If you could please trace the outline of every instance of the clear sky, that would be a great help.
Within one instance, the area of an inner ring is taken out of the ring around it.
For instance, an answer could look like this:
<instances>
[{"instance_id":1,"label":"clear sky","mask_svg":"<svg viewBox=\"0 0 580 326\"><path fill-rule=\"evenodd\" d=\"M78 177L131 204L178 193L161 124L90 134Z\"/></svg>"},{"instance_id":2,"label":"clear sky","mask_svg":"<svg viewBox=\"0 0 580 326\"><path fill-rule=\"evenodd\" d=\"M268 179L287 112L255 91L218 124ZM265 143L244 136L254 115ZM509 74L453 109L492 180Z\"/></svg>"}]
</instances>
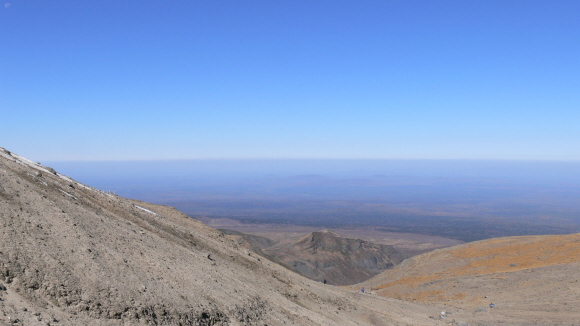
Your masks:
<instances>
[{"instance_id":1,"label":"clear sky","mask_svg":"<svg viewBox=\"0 0 580 326\"><path fill-rule=\"evenodd\" d=\"M580 160L580 1L515 1L313 0L182 0L162 1L134 0L4 0L0 9L0 146L36 160L108 160L289 158L394 159L481 159Z\"/></svg>"}]
</instances>

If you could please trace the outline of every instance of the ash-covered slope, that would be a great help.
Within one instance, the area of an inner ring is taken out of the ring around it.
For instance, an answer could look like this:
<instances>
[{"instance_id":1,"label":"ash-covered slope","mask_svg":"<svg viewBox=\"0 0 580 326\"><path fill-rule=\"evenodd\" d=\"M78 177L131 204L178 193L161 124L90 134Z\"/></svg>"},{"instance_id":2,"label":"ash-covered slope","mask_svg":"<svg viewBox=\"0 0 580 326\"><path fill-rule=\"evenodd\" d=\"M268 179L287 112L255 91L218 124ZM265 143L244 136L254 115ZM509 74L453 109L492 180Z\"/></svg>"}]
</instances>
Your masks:
<instances>
[{"instance_id":1,"label":"ash-covered slope","mask_svg":"<svg viewBox=\"0 0 580 326\"><path fill-rule=\"evenodd\" d=\"M88 187L45 167L0 148L0 325L309 325L390 325L394 324L427 325L435 322L427 316L436 314L434 309L379 297L354 293L308 280L239 247L222 233L184 215L172 208L129 200Z\"/></svg>"},{"instance_id":2,"label":"ash-covered slope","mask_svg":"<svg viewBox=\"0 0 580 326\"><path fill-rule=\"evenodd\" d=\"M227 229L218 229L222 232L235 241L238 245L242 247L250 250L258 254L267 258L271 258L264 254L263 249L268 248L274 246L278 242L268 238L244 233L238 231Z\"/></svg>"},{"instance_id":3,"label":"ash-covered slope","mask_svg":"<svg viewBox=\"0 0 580 326\"><path fill-rule=\"evenodd\" d=\"M312 279L320 281L327 280L329 284L340 285L346 285L358 283L368 279L394 266L403 260L403 256L391 246L375 244L359 239L344 238L329 229L317 232L312 232L293 244L273 246L262 250L267 256Z\"/></svg>"},{"instance_id":4,"label":"ash-covered slope","mask_svg":"<svg viewBox=\"0 0 580 326\"><path fill-rule=\"evenodd\" d=\"M394 268L358 285L370 288L379 295L439 306L445 306L448 311L454 311L453 318L473 324L542 325L578 325L580 318L580 234L564 235L524 236L489 239L438 250L410 258ZM493 303L494 308L488 307Z\"/></svg>"}]
</instances>

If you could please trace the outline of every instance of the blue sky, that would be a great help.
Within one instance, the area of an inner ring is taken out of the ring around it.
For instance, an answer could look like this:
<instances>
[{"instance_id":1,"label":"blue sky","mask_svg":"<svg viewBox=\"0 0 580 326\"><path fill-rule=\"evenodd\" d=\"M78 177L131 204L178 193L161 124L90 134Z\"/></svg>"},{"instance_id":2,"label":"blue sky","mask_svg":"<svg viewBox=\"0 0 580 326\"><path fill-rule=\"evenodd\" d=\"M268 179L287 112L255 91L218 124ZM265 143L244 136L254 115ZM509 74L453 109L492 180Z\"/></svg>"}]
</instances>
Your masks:
<instances>
[{"instance_id":1,"label":"blue sky","mask_svg":"<svg viewBox=\"0 0 580 326\"><path fill-rule=\"evenodd\" d=\"M364 1L210 0L154 1L4 0L0 15L0 146L37 160L296 159L451 159L580 160L580 1Z\"/></svg>"}]
</instances>

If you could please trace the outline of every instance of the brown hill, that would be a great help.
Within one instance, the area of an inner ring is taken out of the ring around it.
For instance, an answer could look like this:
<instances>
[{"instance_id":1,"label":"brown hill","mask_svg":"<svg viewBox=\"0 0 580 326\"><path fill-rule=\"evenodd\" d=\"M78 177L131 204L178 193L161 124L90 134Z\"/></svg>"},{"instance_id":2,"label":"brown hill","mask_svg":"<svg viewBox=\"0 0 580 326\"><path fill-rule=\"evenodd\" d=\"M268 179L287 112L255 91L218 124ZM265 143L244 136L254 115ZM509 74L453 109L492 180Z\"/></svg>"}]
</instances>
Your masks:
<instances>
[{"instance_id":1,"label":"brown hill","mask_svg":"<svg viewBox=\"0 0 580 326\"><path fill-rule=\"evenodd\" d=\"M297 325L433 325L434 308L348 291L309 280L262 258L241 247L222 233L186 216L171 208L125 199L81 184L48 168L0 148L0 325Z\"/></svg>"},{"instance_id":2,"label":"brown hill","mask_svg":"<svg viewBox=\"0 0 580 326\"><path fill-rule=\"evenodd\" d=\"M453 318L490 324L527 325L533 322L537 325L557 324L578 325L580 318L580 233L569 235L529 236L491 239L438 250L408 259L400 265L362 284L382 296L429 304L454 312ZM495 305L493 309L488 306L492 303Z\"/></svg>"},{"instance_id":3,"label":"brown hill","mask_svg":"<svg viewBox=\"0 0 580 326\"><path fill-rule=\"evenodd\" d=\"M294 243L276 245L263 249L263 253L268 257L311 279L319 281L327 280L328 284L341 285L347 285L361 282L390 268L402 261L402 255L395 250L392 246L380 245L359 239L344 238L329 230L317 231L308 234Z\"/></svg>"}]
</instances>

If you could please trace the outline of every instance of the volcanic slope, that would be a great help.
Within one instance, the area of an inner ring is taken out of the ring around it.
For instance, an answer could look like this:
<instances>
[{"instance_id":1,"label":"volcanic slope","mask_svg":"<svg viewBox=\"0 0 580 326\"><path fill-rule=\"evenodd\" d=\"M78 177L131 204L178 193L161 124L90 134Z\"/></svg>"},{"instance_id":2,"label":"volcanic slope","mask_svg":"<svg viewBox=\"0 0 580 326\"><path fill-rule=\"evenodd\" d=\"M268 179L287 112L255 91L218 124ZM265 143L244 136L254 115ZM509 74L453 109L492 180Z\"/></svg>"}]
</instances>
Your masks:
<instances>
[{"instance_id":1,"label":"volcanic slope","mask_svg":"<svg viewBox=\"0 0 580 326\"><path fill-rule=\"evenodd\" d=\"M344 290L309 280L240 247L222 233L186 216L172 208L122 198L112 194L107 194L77 182L46 167L0 148L0 325L401 325L432 325L440 322L429 317L437 314L436 308Z\"/></svg>"},{"instance_id":2,"label":"volcanic slope","mask_svg":"<svg viewBox=\"0 0 580 326\"><path fill-rule=\"evenodd\" d=\"M359 285L370 288L379 295L432 305L454 313L452 318L472 323L519 325L580 325L580 234L565 235L526 236L490 239L438 250L410 258L399 265Z\"/></svg>"},{"instance_id":3,"label":"volcanic slope","mask_svg":"<svg viewBox=\"0 0 580 326\"><path fill-rule=\"evenodd\" d=\"M327 280L329 284L338 285L347 285L361 282L370 278L399 263L403 260L403 256L391 246L374 244L360 239L343 238L336 233L329 230L314 232L308 234L294 243L277 245L263 249L264 254L268 257L309 278L320 281Z\"/></svg>"}]
</instances>

